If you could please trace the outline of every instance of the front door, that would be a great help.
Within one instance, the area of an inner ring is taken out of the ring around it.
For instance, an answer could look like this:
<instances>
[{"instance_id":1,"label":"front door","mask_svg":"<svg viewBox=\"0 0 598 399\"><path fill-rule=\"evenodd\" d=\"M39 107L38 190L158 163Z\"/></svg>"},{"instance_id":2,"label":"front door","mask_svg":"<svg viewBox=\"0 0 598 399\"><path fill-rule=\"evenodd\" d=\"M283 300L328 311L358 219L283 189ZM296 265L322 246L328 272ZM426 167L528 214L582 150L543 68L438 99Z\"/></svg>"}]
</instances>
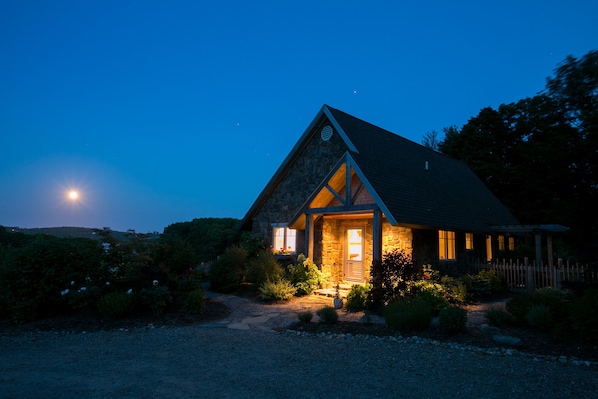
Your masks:
<instances>
[{"instance_id":1,"label":"front door","mask_svg":"<svg viewBox=\"0 0 598 399\"><path fill-rule=\"evenodd\" d=\"M358 282L360 283L364 281L364 269L363 265L364 257L364 251L363 228L347 228L345 236L346 244L344 268L345 278L346 281L354 282Z\"/></svg>"}]
</instances>

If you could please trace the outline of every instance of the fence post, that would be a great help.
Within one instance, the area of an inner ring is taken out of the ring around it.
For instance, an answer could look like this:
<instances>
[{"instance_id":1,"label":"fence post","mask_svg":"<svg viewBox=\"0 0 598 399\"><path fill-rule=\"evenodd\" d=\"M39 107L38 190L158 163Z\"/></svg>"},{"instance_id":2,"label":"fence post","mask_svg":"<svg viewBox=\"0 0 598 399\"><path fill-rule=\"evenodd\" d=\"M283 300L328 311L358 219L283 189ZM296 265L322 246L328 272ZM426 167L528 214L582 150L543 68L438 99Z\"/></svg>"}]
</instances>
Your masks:
<instances>
[{"instance_id":1,"label":"fence post","mask_svg":"<svg viewBox=\"0 0 598 399\"><path fill-rule=\"evenodd\" d=\"M533 265L530 265L527 257L524 258L524 263L526 271L526 288L527 292L532 293L534 292L534 288L535 284L534 279L534 272L532 266Z\"/></svg>"}]
</instances>

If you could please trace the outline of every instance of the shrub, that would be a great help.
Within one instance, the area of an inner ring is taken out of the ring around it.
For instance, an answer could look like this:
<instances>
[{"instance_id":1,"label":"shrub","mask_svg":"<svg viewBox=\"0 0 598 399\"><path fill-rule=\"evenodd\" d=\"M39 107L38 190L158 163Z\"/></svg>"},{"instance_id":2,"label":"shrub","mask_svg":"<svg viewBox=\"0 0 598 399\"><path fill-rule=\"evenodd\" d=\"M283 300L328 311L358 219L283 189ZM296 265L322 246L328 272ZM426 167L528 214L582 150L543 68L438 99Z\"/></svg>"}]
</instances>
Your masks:
<instances>
[{"instance_id":1,"label":"shrub","mask_svg":"<svg viewBox=\"0 0 598 399\"><path fill-rule=\"evenodd\" d=\"M500 276L497 271L493 269L487 269L481 270L478 274L478 278L485 280L489 283L491 293L503 293L508 291L508 286L506 278L501 274Z\"/></svg>"},{"instance_id":2,"label":"shrub","mask_svg":"<svg viewBox=\"0 0 598 399\"><path fill-rule=\"evenodd\" d=\"M190 314L200 314L204 311L205 303L206 299L204 291L202 288L198 288L189 292L186 299L185 306L185 311Z\"/></svg>"},{"instance_id":3,"label":"shrub","mask_svg":"<svg viewBox=\"0 0 598 399\"><path fill-rule=\"evenodd\" d=\"M494 326L500 327L504 327L512 323L513 319L511 315L504 310L495 308L490 308L485 312L485 316L489 323Z\"/></svg>"},{"instance_id":4,"label":"shrub","mask_svg":"<svg viewBox=\"0 0 598 399\"><path fill-rule=\"evenodd\" d=\"M573 301L571 307L571 315L573 328L578 331L582 341L595 345L598 344L598 313L596 310L598 307L598 290L595 289L591 290L587 290L580 299L579 297Z\"/></svg>"},{"instance_id":5,"label":"shrub","mask_svg":"<svg viewBox=\"0 0 598 399\"><path fill-rule=\"evenodd\" d=\"M240 246L235 245L227 248L225 251L210 267L209 273L208 277L210 281L212 289L223 292L230 292L236 290L243 281L245 272L245 264L247 260L247 250Z\"/></svg>"},{"instance_id":6,"label":"shrub","mask_svg":"<svg viewBox=\"0 0 598 399\"><path fill-rule=\"evenodd\" d=\"M267 301L278 300L287 300L294 296L297 290L288 280L282 279L275 282L267 281L263 283L259 290L263 299Z\"/></svg>"},{"instance_id":7,"label":"shrub","mask_svg":"<svg viewBox=\"0 0 598 399\"><path fill-rule=\"evenodd\" d=\"M562 321L567 318L569 311L564 292L562 291L549 288L542 288L535 291L533 295L534 304L539 304L547 306L549 309L553 320L558 321Z\"/></svg>"},{"instance_id":8,"label":"shrub","mask_svg":"<svg viewBox=\"0 0 598 399\"><path fill-rule=\"evenodd\" d=\"M288 265L289 277L291 284L297 288L297 295L301 296L310 294L324 282L324 275L317 267L310 258L306 258L303 254L300 254L297 259L297 265Z\"/></svg>"},{"instance_id":9,"label":"shrub","mask_svg":"<svg viewBox=\"0 0 598 399\"><path fill-rule=\"evenodd\" d=\"M310 311L299 312L298 317L299 321L303 323L308 323L312 320L313 316L313 313Z\"/></svg>"},{"instance_id":10,"label":"shrub","mask_svg":"<svg viewBox=\"0 0 598 399\"><path fill-rule=\"evenodd\" d=\"M334 324L338 322L338 316L337 312L335 308L330 306L326 306L326 307L320 309L316 312L317 314L320 318L320 323L325 324Z\"/></svg>"},{"instance_id":11,"label":"shrub","mask_svg":"<svg viewBox=\"0 0 598 399\"><path fill-rule=\"evenodd\" d=\"M364 310L366 308L368 296L369 286L365 286L356 284L351 287L351 288L347 295L346 299L347 303L347 308L351 310L358 311Z\"/></svg>"},{"instance_id":12,"label":"shrub","mask_svg":"<svg viewBox=\"0 0 598 399\"><path fill-rule=\"evenodd\" d=\"M402 331L417 330L415 331L423 330L429 327L432 318L431 309L427 302L419 300L411 301L405 298L397 298L391 302L384 308L383 313L386 323L391 327L397 330Z\"/></svg>"},{"instance_id":13,"label":"shrub","mask_svg":"<svg viewBox=\"0 0 598 399\"><path fill-rule=\"evenodd\" d=\"M446 295L447 302L452 303L465 303L467 300L467 288L465 284L460 280L452 277L446 276L442 276L440 279L440 283L442 286Z\"/></svg>"},{"instance_id":14,"label":"shrub","mask_svg":"<svg viewBox=\"0 0 598 399\"><path fill-rule=\"evenodd\" d=\"M172 299L169 290L167 286L162 286L158 287L155 281L154 287L142 289L139 294L140 299L143 304L149 306L154 316L159 317L165 312L166 306L170 303Z\"/></svg>"},{"instance_id":15,"label":"shrub","mask_svg":"<svg viewBox=\"0 0 598 399\"><path fill-rule=\"evenodd\" d=\"M536 304L531 307L528 312L526 316L527 323L534 329L543 331L547 330L551 327L552 323L551 311L549 307L545 305L541 304Z\"/></svg>"},{"instance_id":16,"label":"shrub","mask_svg":"<svg viewBox=\"0 0 598 399\"><path fill-rule=\"evenodd\" d=\"M247 267L246 280L251 283L256 287L260 287L265 282L269 280L272 281L277 281L284 276L284 270L278 263L269 251L263 250L256 253L255 257L250 260Z\"/></svg>"},{"instance_id":17,"label":"shrub","mask_svg":"<svg viewBox=\"0 0 598 399\"><path fill-rule=\"evenodd\" d=\"M401 296L408 294L408 290L412 283L417 280L420 274L420 270L413 262L411 257L403 250L394 249L390 252L385 253L382 258L382 262L378 263L374 262L371 269L372 285L372 289L370 292L370 300L373 307L378 308Z\"/></svg>"},{"instance_id":18,"label":"shrub","mask_svg":"<svg viewBox=\"0 0 598 399\"><path fill-rule=\"evenodd\" d=\"M122 292L114 292L105 295L100 298L97 305L99 312L104 316L116 319L124 317L132 313L135 305L135 295Z\"/></svg>"},{"instance_id":19,"label":"shrub","mask_svg":"<svg viewBox=\"0 0 598 399\"><path fill-rule=\"evenodd\" d=\"M506 303L506 309L513 317L515 322L521 325L526 324L527 320L526 319L527 314L531 308L534 304L533 297L531 294L525 293L523 294L519 294L510 298Z\"/></svg>"},{"instance_id":20,"label":"shrub","mask_svg":"<svg viewBox=\"0 0 598 399\"><path fill-rule=\"evenodd\" d=\"M438 314L440 311L448 306L442 288L439 284L435 284L439 287L438 289L430 287L418 292L413 296L413 300L422 302L428 305L430 311L433 316Z\"/></svg>"},{"instance_id":21,"label":"shrub","mask_svg":"<svg viewBox=\"0 0 598 399\"><path fill-rule=\"evenodd\" d=\"M488 279L478 274L476 275L469 275L469 274L462 277L462 280L466 287L468 293L470 293L473 295L485 296L489 296L492 292L492 285Z\"/></svg>"},{"instance_id":22,"label":"shrub","mask_svg":"<svg viewBox=\"0 0 598 399\"><path fill-rule=\"evenodd\" d=\"M450 306L446 308L441 310L439 314L439 318L440 326L448 333L456 333L464 331L466 326L467 318L467 311L461 308L454 306Z\"/></svg>"}]
</instances>

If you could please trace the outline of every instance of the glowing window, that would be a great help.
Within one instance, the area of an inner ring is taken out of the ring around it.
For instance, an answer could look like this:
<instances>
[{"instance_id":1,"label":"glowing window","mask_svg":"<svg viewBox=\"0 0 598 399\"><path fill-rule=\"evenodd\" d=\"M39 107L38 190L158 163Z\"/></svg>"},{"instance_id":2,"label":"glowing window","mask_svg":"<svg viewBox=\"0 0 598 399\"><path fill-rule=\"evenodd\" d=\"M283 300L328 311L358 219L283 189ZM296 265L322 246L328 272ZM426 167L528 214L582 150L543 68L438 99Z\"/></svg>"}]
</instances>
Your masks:
<instances>
[{"instance_id":1,"label":"glowing window","mask_svg":"<svg viewBox=\"0 0 598 399\"><path fill-rule=\"evenodd\" d=\"M296 230L285 227L274 227L273 239L273 243L272 250L277 253L291 253L296 251Z\"/></svg>"},{"instance_id":2,"label":"glowing window","mask_svg":"<svg viewBox=\"0 0 598 399\"><path fill-rule=\"evenodd\" d=\"M498 250L500 251L504 251L505 249L505 239L504 235L499 235L498 238Z\"/></svg>"},{"instance_id":3,"label":"glowing window","mask_svg":"<svg viewBox=\"0 0 598 399\"><path fill-rule=\"evenodd\" d=\"M456 260L455 253L455 232L449 231L439 230L439 260Z\"/></svg>"},{"instance_id":4,"label":"glowing window","mask_svg":"<svg viewBox=\"0 0 598 399\"><path fill-rule=\"evenodd\" d=\"M508 237L508 247L510 251L514 251L515 249L515 244L514 237Z\"/></svg>"},{"instance_id":5,"label":"glowing window","mask_svg":"<svg viewBox=\"0 0 598 399\"><path fill-rule=\"evenodd\" d=\"M474 249L473 234L474 233L465 233L465 249L468 250L472 250Z\"/></svg>"}]
</instances>

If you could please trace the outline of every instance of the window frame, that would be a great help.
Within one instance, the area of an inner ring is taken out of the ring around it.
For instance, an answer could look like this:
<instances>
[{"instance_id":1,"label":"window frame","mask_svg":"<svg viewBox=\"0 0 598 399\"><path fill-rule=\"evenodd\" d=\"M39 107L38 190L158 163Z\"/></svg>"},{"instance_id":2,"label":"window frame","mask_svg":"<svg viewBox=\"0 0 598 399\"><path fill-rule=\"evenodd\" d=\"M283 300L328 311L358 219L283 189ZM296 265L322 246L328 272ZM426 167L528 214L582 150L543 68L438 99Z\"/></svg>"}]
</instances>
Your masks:
<instances>
[{"instance_id":1,"label":"window frame","mask_svg":"<svg viewBox=\"0 0 598 399\"><path fill-rule=\"evenodd\" d=\"M440 261L456 261L456 251L455 232L446 230L438 230L438 253Z\"/></svg>"},{"instance_id":2,"label":"window frame","mask_svg":"<svg viewBox=\"0 0 598 399\"><path fill-rule=\"evenodd\" d=\"M474 250L474 234L472 233L467 233L466 231L465 236L465 249L468 250Z\"/></svg>"},{"instance_id":3,"label":"window frame","mask_svg":"<svg viewBox=\"0 0 598 399\"><path fill-rule=\"evenodd\" d=\"M277 223L272 225L272 240L271 249L273 253L278 254L295 254L297 251L297 229L290 229L287 224ZM279 247L279 241L282 240L282 245L283 246ZM283 234L276 234L280 232ZM291 243L292 241L292 245L288 245Z\"/></svg>"}]
</instances>

